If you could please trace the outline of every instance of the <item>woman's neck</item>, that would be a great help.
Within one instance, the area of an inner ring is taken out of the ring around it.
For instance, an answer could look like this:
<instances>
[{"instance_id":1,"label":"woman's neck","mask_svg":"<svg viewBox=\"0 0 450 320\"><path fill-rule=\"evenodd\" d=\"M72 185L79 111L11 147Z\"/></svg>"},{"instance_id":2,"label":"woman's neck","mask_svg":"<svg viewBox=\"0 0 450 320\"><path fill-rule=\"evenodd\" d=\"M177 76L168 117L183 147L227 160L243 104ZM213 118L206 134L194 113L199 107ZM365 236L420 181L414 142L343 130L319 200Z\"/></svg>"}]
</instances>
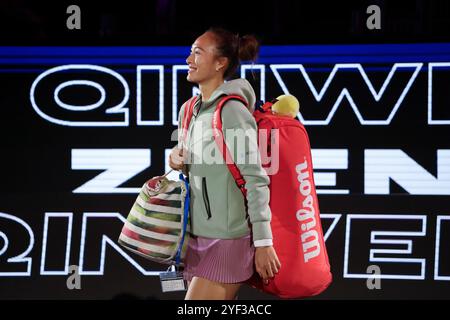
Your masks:
<instances>
[{"instance_id":1,"label":"woman's neck","mask_svg":"<svg viewBox=\"0 0 450 320\"><path fill-rule=\"evenodd\" d=\"M205 83L199 84L199 88L202 96L202 101L208 101L210 98L212 94L218 87L224 83L224 80L219 78L215 78L217 79L212 79L209 81Z\"/></svg>"}]
</instances>

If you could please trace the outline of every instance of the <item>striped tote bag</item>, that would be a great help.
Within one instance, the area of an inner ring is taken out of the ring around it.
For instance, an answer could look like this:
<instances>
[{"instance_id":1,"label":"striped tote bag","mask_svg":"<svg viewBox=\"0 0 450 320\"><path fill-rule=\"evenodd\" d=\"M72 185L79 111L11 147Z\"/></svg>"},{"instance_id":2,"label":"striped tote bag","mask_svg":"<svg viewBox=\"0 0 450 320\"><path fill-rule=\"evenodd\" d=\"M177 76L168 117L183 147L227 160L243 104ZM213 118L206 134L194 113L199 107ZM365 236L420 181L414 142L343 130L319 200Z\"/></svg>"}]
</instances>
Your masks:
<instances>
[{"instance_id":1,"label":"striped tote bag","mask_svg":"<svg viewBox=\"0 0 450 320\"><path fill-rule=\"evenodd\" d=\"M129 213L118 240L119 244L131 251L158 263L171 265L184 266L183 260L185 256L189 234L189 205L190 199L188 182L181 172L179 181L169 180L166 176L170 171L162 176L158 176L148 180L142 187L136 200Z\"/></svg>"}]
</instances>

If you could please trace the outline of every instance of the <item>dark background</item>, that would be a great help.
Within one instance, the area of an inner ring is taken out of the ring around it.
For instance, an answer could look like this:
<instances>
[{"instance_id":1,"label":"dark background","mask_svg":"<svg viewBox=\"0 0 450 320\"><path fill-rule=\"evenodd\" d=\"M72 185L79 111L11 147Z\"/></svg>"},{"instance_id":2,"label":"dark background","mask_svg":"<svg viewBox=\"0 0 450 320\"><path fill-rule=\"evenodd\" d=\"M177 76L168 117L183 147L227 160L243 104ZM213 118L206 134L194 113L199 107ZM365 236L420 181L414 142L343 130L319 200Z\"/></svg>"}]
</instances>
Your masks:
<instances>
[{"instance_id":1,"label":"dark background","mask_svg":"<svg viewBox=\"0 0 450 320\"><path fill-rule=\"evenodd\" d=\"M0 5L1 18L0 23L0 39L2 44L39 45L190 45L193 38L212 25L222 26L241 34L254 33L259 36L264 44L349 43L398 42L413 42L448 41L450 33L450 2L443 0L424 0L322 1L287 0L277 1L206 1L202 0L194 1L169 0L151 1L66 1L3 0ZM82 30L72 31L65 29L66 9L70 4L78 4L82 9ZM373 4L378 5L382 13L382 30L367 30L366 25L366 8Z\"/></svg>"}]
</instances>

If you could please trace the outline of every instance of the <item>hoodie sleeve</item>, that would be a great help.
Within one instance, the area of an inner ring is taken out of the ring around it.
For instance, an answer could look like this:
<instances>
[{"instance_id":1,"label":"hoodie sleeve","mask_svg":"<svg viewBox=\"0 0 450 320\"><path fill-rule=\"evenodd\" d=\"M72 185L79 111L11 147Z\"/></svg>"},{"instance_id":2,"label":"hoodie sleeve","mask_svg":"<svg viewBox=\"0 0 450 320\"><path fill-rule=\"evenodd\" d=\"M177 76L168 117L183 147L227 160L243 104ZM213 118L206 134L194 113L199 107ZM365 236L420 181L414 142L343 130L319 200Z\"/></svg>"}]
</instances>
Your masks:
<instances>
[{"instance_id":1,"label":"hoodie sleeve","mask_svg":"<svg viewBox=\"0 0 450 320\"><path fill-rule=\"evenodd\" d=\"M246 182L247 197L248 203L248 212L252 226L253 236L253 241L266 240L272 239L272 233L270 223L271 217L271 213L269 205L270 193L269 187L270 180L266 172L262 166L257 141L257 136L258 132L256 122L253 116L247 108L240 101L231 100L222 108L222 122L225 141L235 162ZM239 142L245 134L245 147L242 148L243 143Z\"/></svg>"}]
</instances>

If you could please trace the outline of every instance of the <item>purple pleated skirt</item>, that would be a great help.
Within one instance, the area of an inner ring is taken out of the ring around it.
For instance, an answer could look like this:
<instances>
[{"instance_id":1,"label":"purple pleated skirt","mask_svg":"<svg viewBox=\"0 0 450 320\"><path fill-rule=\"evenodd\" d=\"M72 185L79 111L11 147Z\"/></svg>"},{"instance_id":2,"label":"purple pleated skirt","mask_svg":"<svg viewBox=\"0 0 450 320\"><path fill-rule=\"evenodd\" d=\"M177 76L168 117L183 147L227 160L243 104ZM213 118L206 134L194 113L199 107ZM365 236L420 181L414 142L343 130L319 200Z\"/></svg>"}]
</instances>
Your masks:
<instances>
[{"instance_id":1,"label":"purple pleated skirt","mask_svg":"<svg viewBox=\"0 0 450 320\"><path fill-rule=\"evenodd\" d=\"M254 262L254 258L255 248L249 235L240 238L232 239L219 239L209 238L191 235L189 240L185 258L185 265L183 273L184 280L191 281L194 276L205 278L214 281L224 283L235 283L242 282L250 278L255 271Z\"/></svg>"}]
</instances>

